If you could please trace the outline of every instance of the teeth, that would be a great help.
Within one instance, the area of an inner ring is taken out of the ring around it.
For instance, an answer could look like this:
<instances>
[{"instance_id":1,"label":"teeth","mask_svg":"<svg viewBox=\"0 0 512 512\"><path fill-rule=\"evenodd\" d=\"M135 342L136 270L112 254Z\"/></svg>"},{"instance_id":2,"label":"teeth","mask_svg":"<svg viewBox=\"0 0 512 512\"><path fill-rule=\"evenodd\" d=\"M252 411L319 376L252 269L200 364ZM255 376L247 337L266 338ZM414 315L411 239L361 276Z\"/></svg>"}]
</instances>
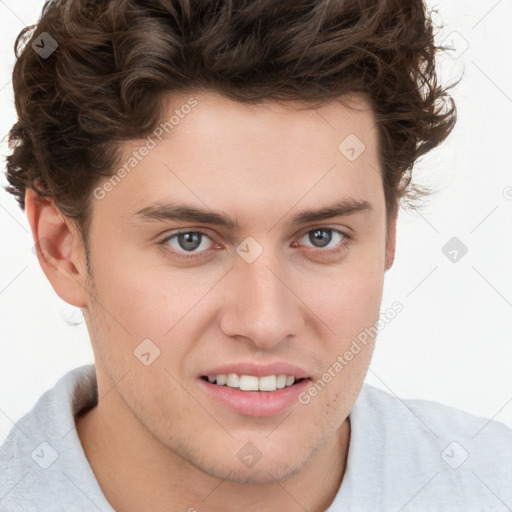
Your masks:
<instances>
[{"instance_id":1,"label":"teeth","mask_svg":"<svg viewBox=\"0 0 512 512\"><path fill-rule=\"evenodd\" d=\"M276 389L276 378L275 374L270 376L265 376L260 378L259 381L259 390L262 391L275 391Z\"/></svg>"},{"instance_id":2,"label":"teeth","mask_svg":"<svg viewBox=\"0 0 512 512\"><path fill-rule=\"evenodd\" d=\"M225 385L232 388L237 388L243 391L273 391L291 386L295 383L295 377L281 374L279 375L272 375L260 377L248 375L240 375L232 373L228 374L210 375L207 377L209 382L221 386Z\"/></svg>"},{"instance_id":3,"label":"teeth","mask_svg":"<svg viewBox=\"0 0 512 512\"><path fill-rule=\"evenodd\" d=\"M277 389L281 389L285 387L286 387L287 377L288 376L284 375L280 374L282 375L278 375L276 381L276 385Z\"/></svg>"},{"instance_id":4,"label":"teeth","mask_svg":"<svg viewBox=\"0 0 512 512\"><path fill-rule=\"evenodd\" d=\"M239 384L239 388L244 391L258 391L259 381L258 377L254 376L243 375L241 376L240 377Z\"/></svg>"},{"instance_id":5,"label":"teeth","mask_svg":"<svg viewBox=\"0 0 512 512\"><path fill-rule=\"evenodd\" d=\"M229 387L235 388L239 388L239 384L240 380L239 376L236 374L232 373L227 375L226 381L226 385Z\"/></svg>"}]
</instances>

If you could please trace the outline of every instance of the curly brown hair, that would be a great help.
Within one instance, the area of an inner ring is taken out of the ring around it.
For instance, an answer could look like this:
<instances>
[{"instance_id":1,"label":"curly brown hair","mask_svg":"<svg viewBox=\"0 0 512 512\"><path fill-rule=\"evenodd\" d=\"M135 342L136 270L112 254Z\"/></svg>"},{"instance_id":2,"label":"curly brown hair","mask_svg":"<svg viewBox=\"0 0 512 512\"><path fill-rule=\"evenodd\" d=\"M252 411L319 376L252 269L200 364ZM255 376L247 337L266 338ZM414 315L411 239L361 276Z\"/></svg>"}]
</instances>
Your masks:
<instances>
[{"instance_id":1,"label":"curly brown hair","mask_svg":"<svg viewBox=\"0 0 512 512\"><path fill-rule=\"evenodd\" d=\"M396 211L403 197L411 203L430 192L411 183L412 168L417 159L441 143L449 135L456 121L455 104L446 87L438 85L435 65L437 52L443 48L435 45L433 23L422 0L56 0L45 3L38 25L27 27L20 33L14 45L17 59L12 76L18 120L9 132L10 154L7 158L7 190L15 196L23 210L25 189L30 186L43 196L52 197L64 214L75 221L85 235L88 230L92 189L102 176L111 176L120 159L122 142L148 136L161 119L166 94L196 90L213 90L237 101L257 103L266 100L318 100L319 104L355 93L363 95L371 104L378 128L381 162L388 220ZM42 55L34 46L42 35L57 41L52 55Z\"/></svg>"}]
</instances>

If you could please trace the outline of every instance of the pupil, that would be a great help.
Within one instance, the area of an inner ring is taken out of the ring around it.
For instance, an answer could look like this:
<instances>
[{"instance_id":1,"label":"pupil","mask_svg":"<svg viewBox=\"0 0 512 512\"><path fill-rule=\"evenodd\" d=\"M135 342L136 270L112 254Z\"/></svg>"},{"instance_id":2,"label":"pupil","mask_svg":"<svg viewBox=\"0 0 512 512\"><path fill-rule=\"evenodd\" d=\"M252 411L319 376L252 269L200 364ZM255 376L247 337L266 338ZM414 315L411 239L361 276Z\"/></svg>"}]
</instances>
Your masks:
<instances>
[{"instance_id":1,"label":"pupil","mask_svg":"<svg viewBox=\"0 0 512 512\"><path fill-rule=\"evenodd\" d=\"M329 244L332 238L332 234L330 229L317 229L310 232L309 236L310 240L314 245L318 243L317 247L323 247Z\"/></svg>"},{"instance_id":2,"label":"pupil","mask_svg":"<svg viewBox=\"0 0 512 512\"><path fill-rule=\"evenodd\" d=\"M190 233L182 233L178 235L178 240L180 245L182 249L187 250L192 250L196 249L200 245L201 239L201 233L192 232Z\"/></svg>"}]
</instances>

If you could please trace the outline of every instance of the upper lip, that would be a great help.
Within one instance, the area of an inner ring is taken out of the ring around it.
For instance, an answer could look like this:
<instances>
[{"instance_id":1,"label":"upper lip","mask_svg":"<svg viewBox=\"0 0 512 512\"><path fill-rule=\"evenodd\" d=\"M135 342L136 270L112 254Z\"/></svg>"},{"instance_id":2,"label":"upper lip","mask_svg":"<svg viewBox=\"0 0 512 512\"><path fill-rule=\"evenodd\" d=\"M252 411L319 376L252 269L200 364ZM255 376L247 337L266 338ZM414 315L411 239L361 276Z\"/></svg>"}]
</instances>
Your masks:
<instances>
[{"instance_id":1,"label":"upper lip","mask_svg":"<svg viewBox=\"0 0 512 512\"><path fill-rule=\"evenodd\" d=\"M233 373L240 375L247 375L260 377L272 375L283 375L292 376L298 379L305 378L309 378L309 374L303 369L295 365L286 362L278 361L277 362L262 364L257 364L253 362L242 362L226 364L209 369L200 376L208 376Z\"/></svg>"}]
</instances>

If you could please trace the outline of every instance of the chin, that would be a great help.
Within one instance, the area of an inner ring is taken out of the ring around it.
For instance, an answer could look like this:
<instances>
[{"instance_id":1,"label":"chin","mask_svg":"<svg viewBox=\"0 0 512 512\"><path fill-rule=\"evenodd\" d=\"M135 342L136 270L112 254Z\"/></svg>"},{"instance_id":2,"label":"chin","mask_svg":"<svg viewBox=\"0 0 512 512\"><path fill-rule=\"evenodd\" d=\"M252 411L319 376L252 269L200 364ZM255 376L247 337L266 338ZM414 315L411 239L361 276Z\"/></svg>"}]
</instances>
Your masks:
<instances>
[{"instance_id":1,"label":"chin","mask_svg":"<svg viewBox=\"0 0 512 512\"><path fill-rule=\"evenodd\" d=\"M230 467L226 466L216 471L205 471L214 477L230 482L241 484L249 484L258 485L273 484L290 478L301 471L305 464L301 465L290 465L289 463L285 465L280 465L265 463L261 460L256 465L251 468Z\"/></svg>"},{"instance_id":2,"label":"chin","mask_svg":"<svg viewBox=\"0 0 512 512\"><path fill-rule=\"evenodd\" d=\"M240 484L253 484L258 485L271 484L288 479L303 470L313 456L313 452L308 454L296 452L296 446L288 450L266 451L256 460L244 462L244 456L236 452L231 455L227 452L211 454L208 459L203 456L198 459L189 454L188 461L200 471L218 479ZM292 458L284 460L282 453L291 454Z\"/></svg>"}]
</instances>

